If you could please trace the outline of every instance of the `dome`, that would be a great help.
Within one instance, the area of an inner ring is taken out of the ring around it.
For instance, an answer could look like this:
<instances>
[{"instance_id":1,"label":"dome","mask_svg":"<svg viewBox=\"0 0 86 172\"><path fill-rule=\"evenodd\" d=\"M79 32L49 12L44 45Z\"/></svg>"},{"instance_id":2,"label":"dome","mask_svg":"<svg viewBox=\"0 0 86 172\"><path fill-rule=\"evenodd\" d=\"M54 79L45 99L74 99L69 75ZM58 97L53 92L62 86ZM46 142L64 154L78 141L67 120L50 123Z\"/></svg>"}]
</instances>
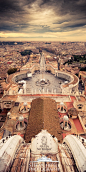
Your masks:
<instances>
[{"instance_id":1,"label":"dome","mask_svg":"<svg viewBox=\"0 0 86 172\"><path fill-rule=\"evenodd\" d=\"M16 152L21 144L22 144L24 140L23 139L23 138L18 135L15 135L11 137L7 140L6 141L2 146L2 148L0 150L0 172L5 172L10 170L7 169L10 169L10 165L11 166L16 154Z\"/></svg>"},{"instance_id":2,"label":"dome","mask_svg":"<svg viewBox=\"0 0 86 172\"><path fill-rule=\"evenodd\" d=\"M26 106L27 106L27 102L24 102L23 105Z\"/></svg>"},{"instance_id":3,"label":"dome","mask_svg":"<svg viewBox=\"0 0 86 172\"><path fill-rule=\"evenodd\" d=\"M72 108L69 109L68 112L69 115L78 116L78 113L77 109L72 107Z\"/></svg>"},{"instance_id":4,"label":"dome","mask_svg":"<svg viewBox=\"0 0 86 172\"><path fill-rule=\"evenodd\" d=\"M64 115L63 119L64 121L68 121L68 116L66 115Z\"/></svg>"},{"instance_id":5,"label":"dome","mask_svg":"<svg viewBox=\"0 0 86 172\"><path fill-rule=\"evenodd\" d=\"M7 116L10 116L12 114L9 112L8 111Z\"/></svg>"},{"instance_id":6,"label":"dome","mask_svg":"<svg viewBox=\"0 0 86 172\"><path fill-rule=\"evenodd\" d=\"M64 105L64 103L62 102L60 102L60 105Z\"/></svg>"},{"instance_id":7,"label":"dome","mask_svg":"<svg viewBox=\"0 0 86 172\"><path fill-rule=\"evenodd\" d=\"M23 121L24 119L24 117L23 116L19 116L19 121Z\"/></svg>"},{"instance_id":8,"label":"dome","mask_svg":"<svg viewBox=\"0 0 86 172\"><path fill-rule=\"evenodd\" d=\"M25 113L29 112L29 111L31 107L31 105L26 102L23 103L23 101L20 105L20 108L19 109L21 113Z\"/></svg>"}]
</instances>

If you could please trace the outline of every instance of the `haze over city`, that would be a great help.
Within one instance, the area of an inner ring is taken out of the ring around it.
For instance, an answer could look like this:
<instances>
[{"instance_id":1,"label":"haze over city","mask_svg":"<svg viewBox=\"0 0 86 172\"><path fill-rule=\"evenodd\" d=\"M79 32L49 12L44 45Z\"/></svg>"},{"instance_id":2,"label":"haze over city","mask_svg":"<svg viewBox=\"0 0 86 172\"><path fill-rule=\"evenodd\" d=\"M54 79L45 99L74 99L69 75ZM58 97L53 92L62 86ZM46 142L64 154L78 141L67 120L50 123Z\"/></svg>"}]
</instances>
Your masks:
<instances>
[{"instance_id":1,"label":"haze over city","mask_svg":"<svg viewBox=\"0 0 86 172\"><path fill-rule=\"evenodd\" d=\"M86 1L84 0L74 0L70 1L66 0L26 0L18 0L20 1L14 0L1 0L0 3L0 40L3 41L27 41L31 40L42 41L85 41L86 35Z\"/></svg>"}]
</instances>

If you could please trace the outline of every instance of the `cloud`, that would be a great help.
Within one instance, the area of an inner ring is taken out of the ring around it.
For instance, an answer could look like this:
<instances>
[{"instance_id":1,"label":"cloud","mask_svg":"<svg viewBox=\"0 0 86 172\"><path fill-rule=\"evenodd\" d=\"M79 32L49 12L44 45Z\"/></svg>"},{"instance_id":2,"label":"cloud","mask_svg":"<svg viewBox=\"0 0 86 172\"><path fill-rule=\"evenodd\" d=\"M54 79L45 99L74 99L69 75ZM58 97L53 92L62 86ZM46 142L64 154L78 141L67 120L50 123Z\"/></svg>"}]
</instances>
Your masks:
<instances>
[{"instance_id":1,"label":"cloud","mask_svg":"<svg viewBox=\"0 0 86 172\"><path fill-rule=\"evenodd\" d=\"M29 35L28 37L33 34L35 38L37 34L37 36L46 37L47 38L48 33L49 35L49 37L59 37L55 35L59 35L61 34L65 36L70 35L69 33L75 31L76 33L80 30L83 34L86 34L84 31L83 33L83 28L85 28L86 24L86 1L84 0L71 0L73 1L65 0L0 0L0 29L1 33L5 33L5 37L7 33L9 33L7 37L11 35L11 37L13 32L14 36L16 33L20 33L20 37L26 37L27 33Z\"/></svg>"}]
</instances>

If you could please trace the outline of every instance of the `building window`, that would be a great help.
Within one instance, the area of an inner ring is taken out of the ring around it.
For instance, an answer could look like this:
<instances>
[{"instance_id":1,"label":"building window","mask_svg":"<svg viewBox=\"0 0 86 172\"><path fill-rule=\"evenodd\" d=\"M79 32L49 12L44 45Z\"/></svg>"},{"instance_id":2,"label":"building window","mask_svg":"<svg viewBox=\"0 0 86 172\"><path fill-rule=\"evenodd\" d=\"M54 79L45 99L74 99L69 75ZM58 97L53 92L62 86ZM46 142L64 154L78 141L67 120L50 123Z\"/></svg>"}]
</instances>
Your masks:
<instances>
[{"instance_id":1,"label":"building window","mask_svg":"<svg viewBox=\"0 0 86 172\"><path fill-rule=\"evenodd\" d=\"M20 127L22 127L22 122L20 122Z\"/></svg>"},{"instance_id":2,"label":"building window","mask_svg":"<svg viewBox=\"0 0 86 172\"><path fill-rule=\"evenodd\" d=\"M65 122L65 127L67 127L67 122Z\"/></svg>"},{"instance_id":3,"label":"building window","mask_svg":"<svg viewBox=\"0 0 86 172\"><path fill-rule=\"evenodd\" d=\"M77 105L78 109L82 109L83 105L82 104L78 104L80 105Z\"/></svg>"},{"instance_id":4,"label":"building window","mask_svg":"<svg viewBox=\"0 0 86 172\"><path fill-rule=\"evenodd\" d=\"M63 111L63 107L61 107L61 111Z\"/></svg>"}]
</instances>

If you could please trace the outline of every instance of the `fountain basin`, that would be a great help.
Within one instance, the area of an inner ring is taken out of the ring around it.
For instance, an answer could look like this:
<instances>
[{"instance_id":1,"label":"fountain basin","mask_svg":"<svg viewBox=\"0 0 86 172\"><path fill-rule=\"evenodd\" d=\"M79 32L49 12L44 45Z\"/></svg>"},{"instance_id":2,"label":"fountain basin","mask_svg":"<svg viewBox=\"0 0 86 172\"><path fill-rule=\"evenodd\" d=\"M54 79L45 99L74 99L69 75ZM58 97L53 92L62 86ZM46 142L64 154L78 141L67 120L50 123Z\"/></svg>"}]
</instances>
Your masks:
<instances>
[{"instance_id":1,"label":"fountain basin","mask_svg":"<svg viewBox=\"0 0 86 172\"><path fill-rule=\"evenodd\" d=\"M50 83L48 79L47 80L43 79L36 81L36 86L48 86Z\"/></svg>"}]
</instances>

